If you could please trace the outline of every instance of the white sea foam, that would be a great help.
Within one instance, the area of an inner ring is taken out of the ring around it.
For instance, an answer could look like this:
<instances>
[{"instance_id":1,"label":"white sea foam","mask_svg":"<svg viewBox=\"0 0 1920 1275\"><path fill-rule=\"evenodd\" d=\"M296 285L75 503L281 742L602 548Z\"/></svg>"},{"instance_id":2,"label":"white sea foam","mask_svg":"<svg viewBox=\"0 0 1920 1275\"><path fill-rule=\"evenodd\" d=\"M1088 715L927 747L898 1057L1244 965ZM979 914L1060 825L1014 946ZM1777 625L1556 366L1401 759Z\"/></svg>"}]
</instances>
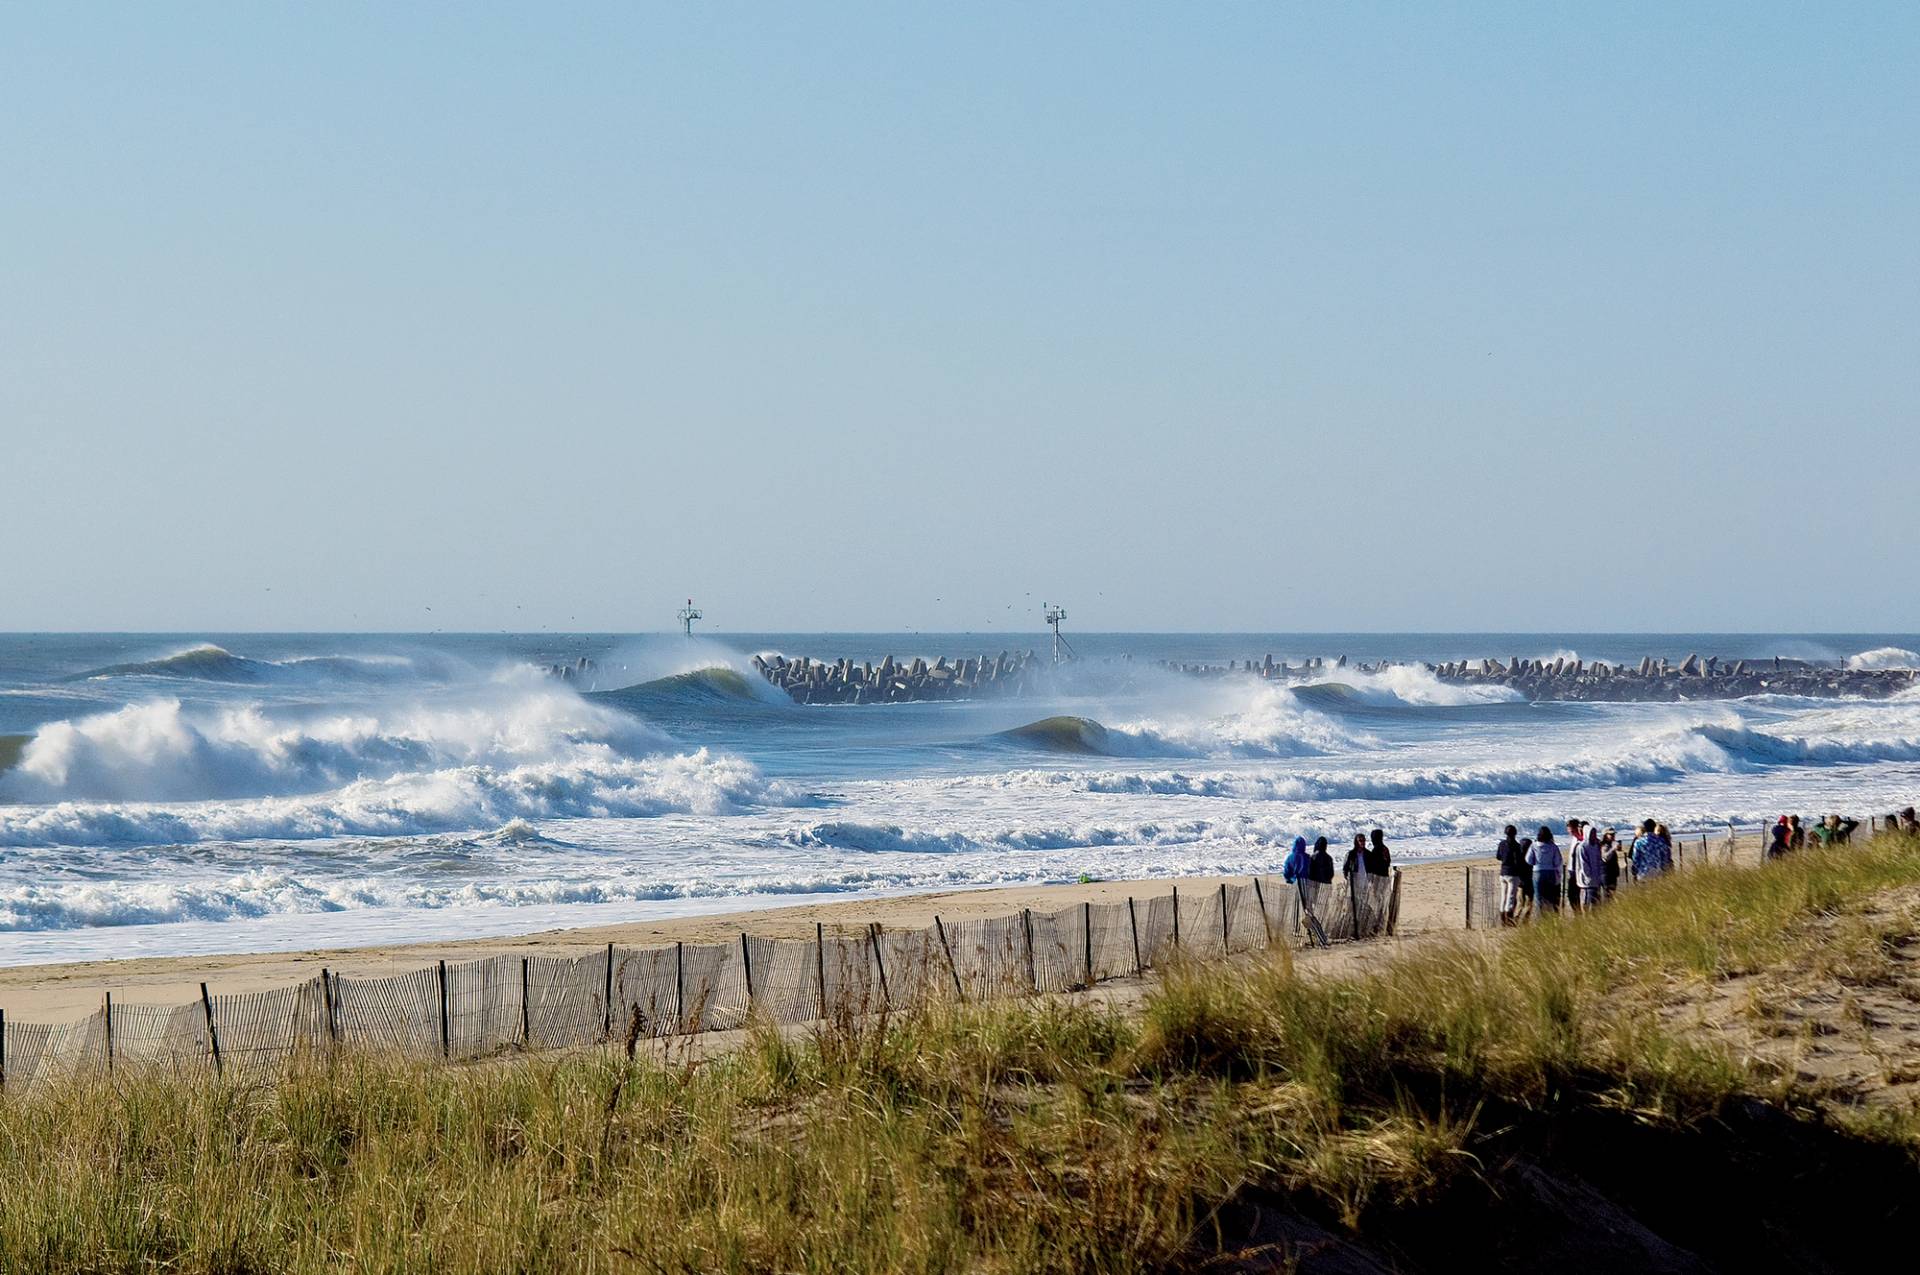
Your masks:
<instances>
[{"instance_id":1,"label":"white sea foam","mask_svg":"<svg viewBox=\"0 0 1920 1275\"><path fill-rule=\"evenodd\" d=\"M1381 705L1395 705L1411 707L1461 706L1520 701L1525 697L1511 688L1497 685L1466 685L1443 682L1423 666L1402 664L1369 673L1355 669L1337 670L1327 674L1324 682L1307 684L1345 686L1364 702Z\"/></svg>"},{"instance_id":2,"label":"white sea foam","mask_svg":"<svg viewBox=\"0 0 1920 1275\"><path fill-rule=\"evenodd\" d=\"M1329 717L1304 706L1287 687L1253 683L1248 694L1229 711L1217 713L1165 714L1109 725L1109 742L1115 754L1146 757L1184 756L1201 757L1301 757L1323 754L1366 743L1365 737L1343 727Z\"/></svg>"},{"instance_id":3,"label":"white sea foam","mask_svg":"<svg viewBox=\"0 0 1920 1275\"><path fill-rule=\"evenodd\" d=\"M1849 669L1858 670L1914 669L1920 669L1920 653L1898 647L1888 646L1859 653L1849 657L1846 662Z\"/></svg>"},{"instance_id":4,"label":"white sea foam","mask_svg":"<svg viewBox=\"0 0 1920 1275\"><path fill-rule=\"evenodd\" d=\"M307 713L249 704L189 709L176 699L151 700L111 712L43 725L28 743L17 766L0 778L0 799L33 802L84 800L185 801L323 791L361 780L462 766L512 767L601 751L627 755L660 748L670 741L634 716L588 704L563 687L534 683L498 686L457 701L394 703L360 710Z\"/></svg>"},{"instance_id":5,"label":"white sea foam","mask_svg":"<svg viewBox=\"0 0 1920 1275\"><path fill-rule=\"evenodd\" d=\"M502 768L480 764L355 781L333 791L308 795L174 803L65 801L55 804L0 807L0 846L151 844L344 837L391 837L504 825L515 819L650 817L669 813L724 814L759 805L795 804L806 796L790 784L768 780L745 759L701 751L630 759L599 747L586 747L569 759Z\"/></svg>"}]
</instances>

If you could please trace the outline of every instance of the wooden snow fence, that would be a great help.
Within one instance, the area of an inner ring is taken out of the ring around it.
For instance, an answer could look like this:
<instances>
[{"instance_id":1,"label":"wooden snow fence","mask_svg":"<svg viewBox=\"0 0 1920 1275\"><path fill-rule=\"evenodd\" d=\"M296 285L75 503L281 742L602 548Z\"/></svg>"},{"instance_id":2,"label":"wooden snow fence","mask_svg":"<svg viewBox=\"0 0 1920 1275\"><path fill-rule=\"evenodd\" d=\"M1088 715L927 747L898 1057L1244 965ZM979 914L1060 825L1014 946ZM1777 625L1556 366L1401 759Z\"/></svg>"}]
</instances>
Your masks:
<instances>
[{"instance_id":1,"label":"wooden snow fence","mask_svg":"<svg viewBox=\"0 0 1920 1275\"><path fill-rule=\"evenodd\" d=\"M300 984L261 991L219 994L202 985L199 998L177 1005L124 1004L107 995L103 1008L75 1022L21 1023L0 1013L0 1093L17 1094L68 1079L139 1068L265 1081L295 1062L356 1051L450 1060L741 1028L755 1018L783 1026L911 1009L945 998L975 1001L1081 989L1181 961L1207 961L1275 945L1305 946L1391 933L1398 874L1330 885L1290 884L1271 878L995 917L936 921L924 930L817 927L811 939L771 939L743 933L735 941L633 949L615 945L577 956L502 955L375 976L349 976L326 971Z\"/></svg>"}]
</instances>

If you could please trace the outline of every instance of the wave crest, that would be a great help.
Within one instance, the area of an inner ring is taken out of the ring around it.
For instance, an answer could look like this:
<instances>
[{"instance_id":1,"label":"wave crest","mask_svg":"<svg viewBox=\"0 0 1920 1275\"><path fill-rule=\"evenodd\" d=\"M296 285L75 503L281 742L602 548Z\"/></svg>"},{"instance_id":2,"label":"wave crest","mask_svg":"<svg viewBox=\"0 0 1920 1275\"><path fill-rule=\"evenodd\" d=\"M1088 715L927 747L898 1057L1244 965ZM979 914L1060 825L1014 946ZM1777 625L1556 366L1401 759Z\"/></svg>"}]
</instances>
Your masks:
<instances>
[{"instance_id":1,"label":"wave crest","mask_svg":"<svg viewBox=\"0 0 1920 1275\"><path fill-rule=\"evenodd\" d=\"M1850 656L1845 663L1850 670L1893 670L1920 669L1920 654L1904 648L1889 646L1873 649Z\"/></svg>"},{"instance_id":2,"label":"wave crest","mask_svg":"<svg viewBox=\"0 0 1920 1275\"><path fill-rule=\"evenodd\" d=\"M302 793L335 788L355 781L467 765L511 766L551 759L593 747L629 754L657 749L668 739L632 716L586 704L569 691L537 687L514 694L482 696L465 703L391 705L351 712L276 714L257 704L189 710L176 699L146 701L107 713L46 724L22 747L16 766L0 777L0 795L15 801L117 800L184 801Z\"/></svg>"}]
</instances>

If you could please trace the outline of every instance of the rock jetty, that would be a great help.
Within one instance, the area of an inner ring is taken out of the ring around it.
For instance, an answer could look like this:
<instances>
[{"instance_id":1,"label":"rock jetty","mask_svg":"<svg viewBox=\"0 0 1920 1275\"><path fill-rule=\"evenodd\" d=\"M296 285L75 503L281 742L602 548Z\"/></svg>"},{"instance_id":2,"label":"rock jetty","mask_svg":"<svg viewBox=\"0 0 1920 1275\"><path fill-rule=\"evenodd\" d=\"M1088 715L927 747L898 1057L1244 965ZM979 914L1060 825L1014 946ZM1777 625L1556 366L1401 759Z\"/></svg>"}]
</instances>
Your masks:
<instances>
[{"instance_id":1,"label":"rock jetty","mask_svg":"<svg viewBox=\"0 0 1920 1275\"><path fill-rule=\"evenodd\" d=\"M1637 664L1561 658L1463 661L1419 664L1441 682L1458 685L1506 687L1534 700L1613 701L1668 701L1736 698L1766 693L1815 697L1884 698L1920 684L1920 672L1904 669L1855 669L1782 657L1730 660L1695 653L1676 665L1666 658L1645 657ZM1267 680L1314 681L1337 680L1337 672L1351 668L1361 674L1378 674L1396 666L1392 661L1350 664L1344 655L1332 664L1316 657L1293 667L1268 655L1264 659L1200 665L1168 663L1163 667L1196 676L1249 675Z\"/></svg>"},{"instance_id":2,"label":"rock jetty","mask_svg":"<svg viewBox=\"0 0 1920 1275\"><path fill-rule=\"evenodd\" d=\"M1311 658L1292 665L1269 654L1263 658L1214 663L1159 662L1163 670L1198 678L1246 677L1294 683L1338 682L1342 673L1379 674L1395 667L1421 667L1446 684L1508 688L1531 700L1608 701L1670 701L1738 698L1759 694L1837 697L1885 698L1920 684L1920 672L1903 669L1855 669L1781 657L1733 660L1692 654L1676 665L1666 658L1645 657L1636 664L1574 659L1493 659L1405 665ZM854 704L979 698L1039 693L1053 686L1054 664L1029 650L995 656L900 660L888 655L878 663L754 656L753 666L767 681L801 704Z\"/></svg>"},{"instance_id":3,"label":"rock jetty","mask_svg":"<svg viewBox=\"0 0 1920 1275\"><path fill-rule=\"evenodd\" d=\"M803 656L791 660L783 655L753 656L753 666L767 681L801 704L875 703L977 698L1030 693L1040 688L1047 666L1031 650L1015 653L1003 651L997 656L964 657L950 661L942 655L930 666L923 657L905 661L887 655L878 663L856 663L844 657L830 663Z\"/></svg>"},{"instance_id":4,"label":"rock jetty","mask_svg":"<svg viewBox=\"0 0 1920 1275\"><path fill-rule=\"evenodd\" d=\"M1535 700L1621 701L1722 699L1767 694L1825 697L1883 698L1913 687L1920 675L1908 669L1855 669L1784 658L1727 660L1695 653L1676 665L1664 658L1645 657L1636 665L1562 658L1464 661L1427 666L1441 681L1454 684L1505 686Z\"/></svg>"}]
</instances>

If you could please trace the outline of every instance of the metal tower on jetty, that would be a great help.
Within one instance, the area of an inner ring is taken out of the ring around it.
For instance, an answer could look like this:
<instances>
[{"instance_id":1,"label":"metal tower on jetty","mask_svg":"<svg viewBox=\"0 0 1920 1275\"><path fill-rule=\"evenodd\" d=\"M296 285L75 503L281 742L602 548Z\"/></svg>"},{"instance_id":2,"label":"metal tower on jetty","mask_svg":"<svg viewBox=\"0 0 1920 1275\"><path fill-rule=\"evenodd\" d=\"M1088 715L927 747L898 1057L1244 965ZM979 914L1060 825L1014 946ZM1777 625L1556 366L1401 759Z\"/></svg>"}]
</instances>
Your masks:
<instances>
[{"instance_id":1,"label":"metal tower on jetty","mask_svg":"<svg viewBox=\"0 0 1920 1275\"><path fill-rule=\"evenodd\" d=\"M692 627L694 622L703 618L701 612L693 606L693 600L689 598L686 605L678 613L678 617L683 629L683 635L689 640L692 635Z\"/></svg>"},{"instance_id":2,"label":"metal tower on jetty","mask_svg":"<svg viewBox=\"0 0 1920 1275\"><path fill-rule=\"evenodd\" d=\"M1043 603L1043 612L1045 620L1052 630L1052 659L1055 664L1076 658L1070 645L1060 632L1060 625L1068 616L1063 607L1051 604Z\"/></svg>"}]
</instances>

